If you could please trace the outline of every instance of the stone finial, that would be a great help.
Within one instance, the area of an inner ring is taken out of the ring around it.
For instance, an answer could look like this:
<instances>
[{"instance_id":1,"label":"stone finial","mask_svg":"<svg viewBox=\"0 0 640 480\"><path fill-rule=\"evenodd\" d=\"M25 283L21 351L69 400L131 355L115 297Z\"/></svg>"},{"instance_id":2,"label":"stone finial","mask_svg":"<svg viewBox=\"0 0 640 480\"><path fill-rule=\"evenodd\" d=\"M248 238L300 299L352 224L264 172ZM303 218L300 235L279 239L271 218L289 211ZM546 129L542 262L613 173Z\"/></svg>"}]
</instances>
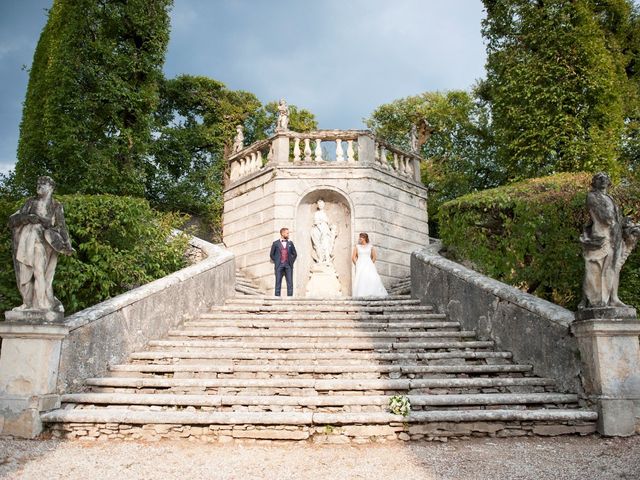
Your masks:
<instances>
[{"instance_id":1,"label":"stone finial","mask_svg":"<svg viewBox=\"0 0 640 480\"><path fill-rule=\"evenodd\" d=\"M234 154L244 149L244 141L243 126L241 125L237 125L236 128L236 136L235 136L232 148L232 154Z\"/></svg>"},{"instance_id":2,"label":"stone finial","mask_svg":"<svg viewBox=\"0 0 640 480\"><path fill-rule=\"evenodd\" d=\"M9 321L57 321L63 318L64 309L60 301L54 296L52 285L59 253L70 255L75 252L71 245L67 228L65 222L62 204L53 199L54 182L50 177L42 176L37 180L37 195L27 200L21 209L10 216L8 224L12 231L13 260L18 288L22 297L23 304L4 314Z\"/></svg>"},{"instance_id":3,"label":"stone finial","mask_svg":"<svg viewBox=\"0 0 640 480\"><path fill-rule=\"evenodd\" d=\"M627 307L618 297L619 276L622 267L640 237L640 225L633 223L628 217L622 218L614 201L607 193L607 188L612 184L608 174L600 172L594 175L591 184L591 189L587 196L586 204L589 211L590 221L585 227L580 239L583 249L583 255L585 262L585 274L583 284L583 298L578 308Z\"/></svg>"},{"instance_id":4,"label":"stone finial","mask_svg":"<svg viewBox=\"0 0 640 480\"><path fill-rule=\"evenodd\" d=\"M285 132L289 130L288 126L289 120L289 108L285 99L280 99L278 106L278 112L276 124L276 132Z\"/></svg>"}]
</instances>

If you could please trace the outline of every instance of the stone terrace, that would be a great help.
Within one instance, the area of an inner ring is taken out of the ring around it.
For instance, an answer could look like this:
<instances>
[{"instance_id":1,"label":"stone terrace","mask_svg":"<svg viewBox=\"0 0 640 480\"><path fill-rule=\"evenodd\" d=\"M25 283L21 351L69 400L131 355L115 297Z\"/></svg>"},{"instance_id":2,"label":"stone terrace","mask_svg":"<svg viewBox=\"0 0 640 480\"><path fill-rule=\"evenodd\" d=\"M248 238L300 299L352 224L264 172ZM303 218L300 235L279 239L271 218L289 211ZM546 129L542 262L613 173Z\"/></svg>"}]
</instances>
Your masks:
<instances>
[{"instance_id":1,"label":"stone terrace","mask_svg":"<svg viewBox=\"0 0 640 480\"><path fill-rule=\"evenodd\" d=\"M238 440L311 440L326 443L435 439L450 437L585 434L595 431L596 413L579 407L577 395L555 392L553 379L535 377L531 365L513 364L510 353L496 350L492 341L477 341L474 332L461 330L460 325L404 294L377 300L278 299L258 295L243 278L243 294L170 332L168 337L150 342L147 350L133 353L126 364L111 366L108 377L86 379L86 392L63 395L62 408L42 415L55 437L146 439L180 437L219 442ZM388 404L392 395L408 395L412 412L406 417L389 413Z\"/></svg>"}]
</instances>

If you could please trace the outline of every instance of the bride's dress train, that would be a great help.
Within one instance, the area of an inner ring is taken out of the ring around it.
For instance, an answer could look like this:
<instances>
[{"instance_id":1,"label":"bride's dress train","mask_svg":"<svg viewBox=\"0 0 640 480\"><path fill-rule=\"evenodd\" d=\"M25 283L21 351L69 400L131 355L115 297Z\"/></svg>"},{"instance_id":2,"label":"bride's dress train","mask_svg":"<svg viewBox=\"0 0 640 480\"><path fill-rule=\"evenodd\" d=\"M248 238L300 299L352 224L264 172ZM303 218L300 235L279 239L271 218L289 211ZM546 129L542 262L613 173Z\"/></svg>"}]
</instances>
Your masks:
<instances>
[{"instance_id":1,"label":"bride's dress train","mask_svg":"<svg viewBox=\"0 0 640 480\"><path fill-rule=\"evenodd\" d=\"M356 270L354 282L353 281L352 297L386 297L388 294L384 286L373 262L371 258L371 252L372 248L371 244L364 245L356 245L358 255L356 265Z\"/></svg>"}]
</instances>

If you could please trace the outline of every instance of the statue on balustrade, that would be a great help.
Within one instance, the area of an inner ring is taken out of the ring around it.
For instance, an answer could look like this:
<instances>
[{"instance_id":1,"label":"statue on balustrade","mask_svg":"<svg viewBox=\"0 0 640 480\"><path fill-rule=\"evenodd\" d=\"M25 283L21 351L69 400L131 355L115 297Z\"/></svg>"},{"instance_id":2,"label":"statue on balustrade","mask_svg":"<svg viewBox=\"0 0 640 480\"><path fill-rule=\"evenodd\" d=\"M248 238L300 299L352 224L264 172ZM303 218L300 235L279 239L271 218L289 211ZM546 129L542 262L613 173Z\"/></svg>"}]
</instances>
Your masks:
<instances>
[{"instance_id":1,"label":"statue on balustrade","mask_svg":"<svg viewBox=\"0 0 640 480\"><path fill-rule=\"evenodd\" d=\"M410 142L410 151L417 154L419 149L418 134L417 128L416 124L412 124L410 132L409 140Z\"/></svg>"},{"instance_id":2,"label":"statue on balustrade","mask_svg":"<svg viewBox=\"0 0 640 480\"><path fill-rule=\"evenodd\" d=\"M278 107L278 113L276 125L276 132L281 132L288 131L289 115L289 108L286 101L284 99L280 99Z\"/></svg>"},{"instance_id":3,"label":"statue on balustrade","mask_svg":"<svg viewBox=\"0 0 640 480\"><path fill-rule=\"evenodd\" d=\"M52 284L59 254L70 255L76 251L71 246L62 205L52 197L55 184L50 177L42 176L37 179L37 196L28 199L22 208L9 217L9 226L12 230L13 259L17 283L23 302L21 306L14 308L12 312L50 312L63 313L64 309L60 301L54 296Z\"/></svg>"},{"instance_id":4,"label":"statue on balustrade","mask_svg":"<svg viewBox=\"0 0 640 480\"><path fill-rule=\"evenodd\" d=\"M606 193L611 181L606 173L598 173L592 177L591 189L587 196L586 204L589 211L590 220L580 237L585 263L585 274L583 284L583 298L578 308L617 307L627 307L618 297L619 276L622 267L631 252L635 247L640 237L640 225L633 223L629 217L621 217L619 210L611 196Z\"/></svg>"},{"instance_id":5,"label":"statue on balustrade","mask_svg":"<svg viewBox=\"0 0 640 480\"><path fill-rule=\"evenodd\" d=\"M236 128L236 134L232 148L232 154L234 154L244 149L244 141L243 126L241 125L237 125Z\"/></svg>"},{"instance_id":6,"label":"statue on balustrade","mask_svg":"<svg viewBox=\"0 0 640 480\"><path fill-rule=\"evenodd\" d=\"M325 209L325 203L321 198L317 202L317 210L314 214L314 218L311 233L312 244L314 251L314 259L320 264L327 265L331 263L333 250L337 234L337 229L336 225L331 225Z\"/></svg>"}]
</instances>

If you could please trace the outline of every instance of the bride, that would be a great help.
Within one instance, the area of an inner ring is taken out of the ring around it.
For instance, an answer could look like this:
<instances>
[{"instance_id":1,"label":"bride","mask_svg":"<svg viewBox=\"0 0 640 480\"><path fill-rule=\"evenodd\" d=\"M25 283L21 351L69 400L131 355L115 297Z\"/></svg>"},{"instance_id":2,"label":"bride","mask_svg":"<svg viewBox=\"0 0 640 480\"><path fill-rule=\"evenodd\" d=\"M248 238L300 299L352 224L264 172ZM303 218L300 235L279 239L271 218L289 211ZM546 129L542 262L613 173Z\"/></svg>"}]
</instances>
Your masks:
<instances>
[{"instance_id":1,"label":"bride","mask_svg":"<svg viewBox=\"0 0 640 480\"><path fill-rule=\"evenodd\" d=\"M367 233L359 233L358 243L354 248L352 256L352 260L356 267L355 279L353 285L352 297L384 297L388 295L374 264L376 260L376 251L369 242L369 238Z\"/></svg>"}]
</instances>

